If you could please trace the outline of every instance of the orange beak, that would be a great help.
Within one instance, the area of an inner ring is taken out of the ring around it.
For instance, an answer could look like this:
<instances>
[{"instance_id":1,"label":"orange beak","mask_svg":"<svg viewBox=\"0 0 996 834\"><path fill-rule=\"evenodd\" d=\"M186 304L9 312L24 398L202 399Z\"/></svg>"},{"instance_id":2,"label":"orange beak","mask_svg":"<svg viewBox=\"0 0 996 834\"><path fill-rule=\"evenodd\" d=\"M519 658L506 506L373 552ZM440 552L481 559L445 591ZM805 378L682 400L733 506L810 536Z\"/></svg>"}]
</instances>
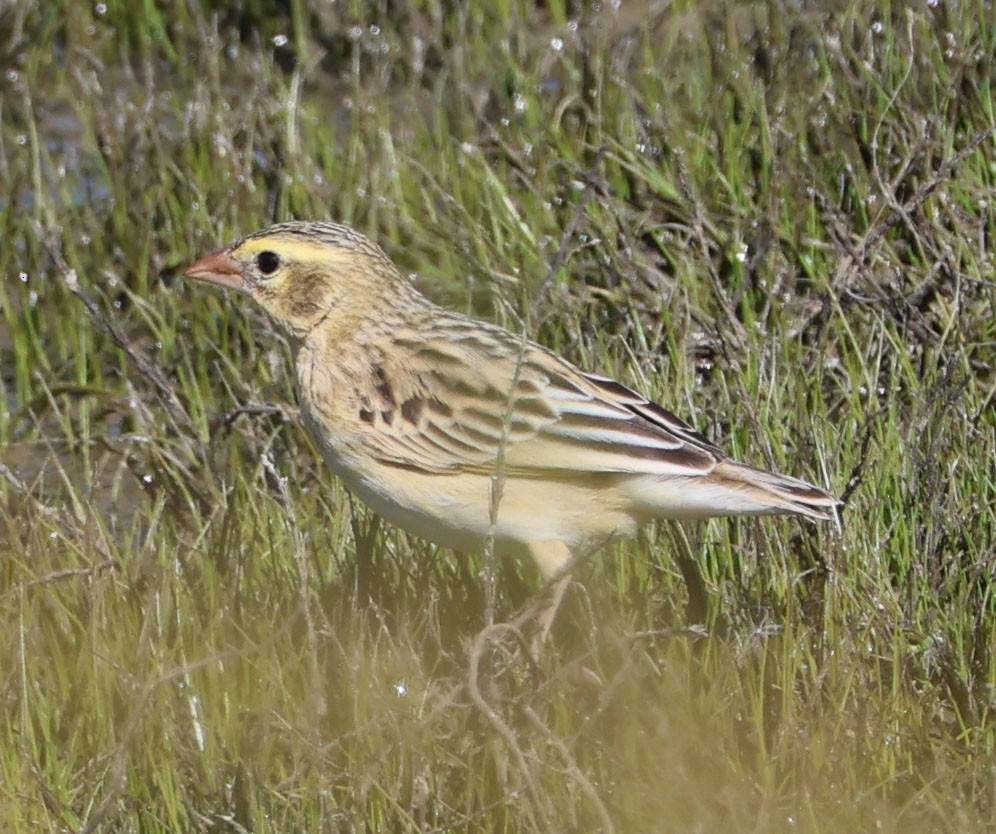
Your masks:
<instances>
[{"instance_id":1,"label":"orange beak","mask_svg":"<svg viewBox=\"0 0 996 834\"><path fill-rule=\"evenodd\" d=\"M231 256L232 247L228 246L199 260L189 267L184 273L187 277L226 288L244 292L248 292L249 288L244 278L242 265Z\"/></svg>"}]
</instances>

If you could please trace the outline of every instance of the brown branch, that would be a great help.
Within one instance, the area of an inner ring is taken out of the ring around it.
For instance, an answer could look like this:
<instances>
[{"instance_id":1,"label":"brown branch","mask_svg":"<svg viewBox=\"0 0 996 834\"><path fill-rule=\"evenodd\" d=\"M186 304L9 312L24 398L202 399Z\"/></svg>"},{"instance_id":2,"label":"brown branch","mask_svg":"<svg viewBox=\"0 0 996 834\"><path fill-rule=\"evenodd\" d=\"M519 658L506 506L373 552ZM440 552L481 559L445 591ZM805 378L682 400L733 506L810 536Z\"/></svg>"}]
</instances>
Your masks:
<instances>
[{"instance_id":1,"label":"brown branch","mask_svg":"<svg viewBox=\"0 0 996 834\"><path fill-rule=\"evenodd\" d=\"M849 274L865 261L872 246L878 242L884 235L924 204L929 196L951 175L955 168L971 155L988 139L996 133L996 127L990 127L977 134L960 151L940 165L932 177L921 185L907 201L872 228L853 252L842 263L838 269L834 284L844 279L845 274Z\"/></svg>"},{"instance_id":2,"label":"brown branch","mask_svg":"<svg viewBox=\"0 0 996 834\"><path fill-rule=\"evenodd\" d=\"M62 253L51 244L52 235L44 234L42 229L38 229L38 237L43 243L51 259L61 273L66 286L81 302L90 318L100 331L106 334L117 347L122 350L128 360L153 386L178 426L193 432L193 422L188 411L177 395L175 389L159 368L151 363L131 342L129 338L107 316L99 306L80 286L76 270L70 267Z\"/></svg>"}]
</instances>

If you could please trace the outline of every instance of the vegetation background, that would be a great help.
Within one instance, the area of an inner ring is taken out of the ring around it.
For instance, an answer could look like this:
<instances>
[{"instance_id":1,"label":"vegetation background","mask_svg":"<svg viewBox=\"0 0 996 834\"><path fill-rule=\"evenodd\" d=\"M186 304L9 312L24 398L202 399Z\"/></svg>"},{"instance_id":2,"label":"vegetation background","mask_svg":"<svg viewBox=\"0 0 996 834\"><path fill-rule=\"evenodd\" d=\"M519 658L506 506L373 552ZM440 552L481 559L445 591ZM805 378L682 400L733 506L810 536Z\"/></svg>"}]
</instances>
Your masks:
<instances>
[{"instance_id":1,"label":"vegetation background","mask_svg":"<svg viewBox=\"0 0 996 834\"><path fill-rule=\"evenodd\" d=\"M990 2L750 2L308 1L85 3L0 0L0 366L4 404L0 417L0 829L4 832L607 831L630 832L982 832L996 828L996 621L992 588L996 540L994 10ZM516 623L541 585L530 564L500 565L498 626L485 627L480 556L438 550L380 525L327 474L295 418L286 348L248 303L178 279L184 265L238 236L289 217L344 219L370 234L438 301L526 331L583 366L613 375L667 405L738 457L824 484L847 500L841 530L785 518L657 527L584 563L552 647L534 664L518 643Z\"/></svg>"}]
</instances>

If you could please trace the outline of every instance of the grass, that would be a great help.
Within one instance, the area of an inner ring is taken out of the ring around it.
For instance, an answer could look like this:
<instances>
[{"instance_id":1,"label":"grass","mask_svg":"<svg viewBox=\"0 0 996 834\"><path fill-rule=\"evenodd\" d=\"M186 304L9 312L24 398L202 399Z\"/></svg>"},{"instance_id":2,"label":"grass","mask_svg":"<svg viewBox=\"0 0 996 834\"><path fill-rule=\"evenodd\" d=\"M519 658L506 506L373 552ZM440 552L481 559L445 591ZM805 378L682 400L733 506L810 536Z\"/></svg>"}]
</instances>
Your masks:
<instances>
[{"instance_id":1,"label":"grass","mask_svg":"<svg viewBox=\"0 0 996 834\"><path fill-rule=\"evenodd\" d=\"M991 831L996 820L996 605L991 594L996 532L996 284L993 277L993 28L986 3L887 5L848 0L814 12L789 3L528 4L335 4L259 1L231 10L206 4L14 4L0 8L0 168L6 187L0 203L0 346L6 407L0 411L0 830L99 831ZM826 484L848 501L841 531L783 518L650 528L584 563L554 646L533 666L508 628L540 585L530 564L499 565L499 626L485 629L481 557L438 550L379 523L327 474L294 416L287 348L249 305L178 279L183 265L237 236L287 217L342 218L370 234L438 301L526 331L584 366L611 374L657 398L740 458Z\"/></svg>"}]
</instances>

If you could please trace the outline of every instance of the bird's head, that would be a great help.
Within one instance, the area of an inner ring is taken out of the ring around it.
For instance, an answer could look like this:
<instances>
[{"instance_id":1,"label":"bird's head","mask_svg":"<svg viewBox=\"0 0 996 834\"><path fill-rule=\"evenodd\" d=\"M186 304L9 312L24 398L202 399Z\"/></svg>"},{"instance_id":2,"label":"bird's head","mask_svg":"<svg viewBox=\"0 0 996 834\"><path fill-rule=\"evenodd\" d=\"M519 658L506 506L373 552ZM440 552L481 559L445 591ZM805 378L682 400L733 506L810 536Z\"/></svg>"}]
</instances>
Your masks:
<instances>
[{"instance_id":1,"label":"bird's head","mask_svg":"<svg viewBox=\"0 0 996 834\"><path fill-rule=\"evenodd\" d=\"M348 226L327 222L289 222L276 225L247 236L199 260L185 271L187 277L246 293L254 298L276 323L293 336L304 338L318 325L332 329L344 338L359 326L396 306L419 296L379 247Z\"/></svg>"}]
</instances>

